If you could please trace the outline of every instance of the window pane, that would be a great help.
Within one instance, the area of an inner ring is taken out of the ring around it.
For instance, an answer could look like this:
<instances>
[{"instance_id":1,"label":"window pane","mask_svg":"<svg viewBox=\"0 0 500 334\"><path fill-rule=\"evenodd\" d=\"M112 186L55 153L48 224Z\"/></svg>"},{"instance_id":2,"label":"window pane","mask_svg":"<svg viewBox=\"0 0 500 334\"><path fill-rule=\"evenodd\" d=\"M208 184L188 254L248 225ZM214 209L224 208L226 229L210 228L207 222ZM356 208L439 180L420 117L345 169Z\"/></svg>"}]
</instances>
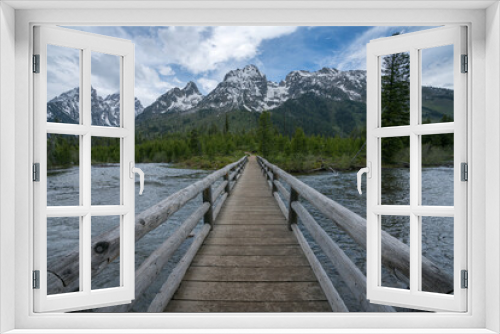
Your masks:
<instances>
[{"instance_id":1,"label":"window pane","mask_svg":"<svg viewBox=\"0 0 500 334\"><path fill-rule=\"evenodd\" d=\"M436 135L428 135L422 136L422 177L422 205L454 206L454 169L453 165L454 159L454 134L438 134Z\"/></svg>"},{"instance_id":2,"label":"window pane","mask_svg":"<svg viewBox=\"0 0 500 334\"><path fill-rule=\"evenodd\" d=\"M80 175L79 160L79 136L71 135L47 134L47 206L76 206L80 205L80 197L79 193L80 189L79 180Z\"/></svg>"},{"instance_id":3,"label":"window pane","mask_svg":"<svg viewBox=\"0 0 500 334\"><path fill-rule=\"evenodd\" d=\"M410 205L410 173L409 162L410 150L409 146L410 144L409 137L394 137L390 138L381 138L382 163L381 176L381 204L386 205Z\"/></svg>"},{"instance_id":4,"label":"window pane","mask_svg":"<svg viewBox=\"0 0 500 334\"><path fill-rule=\"evenodd\" d=\"M430 123L453 122L454 116L454 84L453 86L454 75L453 58L454 60L453 45L444 46L421 50L422 77L421 82L422 85L421 90L421 118L423 124Z\"/></svg>"},{"instance_id":5,"label":"window pane","mask_svg":"<svg viewBox=\"0 0 500 334\"><path fill-rule=\"evenodd\" d=\"M47 121L52 122L78 124L80 120L80 96L79 92L80 82L80 50L71 48L51 45L47 45Z\"/></svg>"},{"instance_id":6,"label":"window pane","mask_svg":"<svg viewBox=\"0 0 500 334\"><path fill-rule=\"evenodd\" d=\"M67 286L69 281L67 278L75 276L79 277L79 260L73 261L69 263L65 260L69 254L75 252L79 253L80 235L80 217L65 217L61 218L47 218L47 293L48 295L79 291L79 278L70 284L70 289L65 289L62 292L62 288Z\"/></svg>"},{"instance_id":7,"label":"window pane","mask_svg":"<svg viewBox=\"0 0 500 334\"><path fill-rule=\"evenodd\" d=\"M454 219L450 217L422 217L421 219L422 229L422 256L433 262L441 271L443 275L449 277L451 282L453 282L454 260ZM439 292L436 287L429 287L423 286L421 290L429 292Z\"/></svg>"},{"instance_id":8,"label":"window pane","mask_svg":"<svg viewBox=\"0 0 500 334\"><path fill-rule=\"evenodd\" d=\"M121 182L120 175L120 146L121 138L116 138L92 137L91 141L92 149L92 159L91 176L92 180L91 193L91 205L121 205L120 194L120 186Z\"/></svg>"},{"instance_id":9,"label":"window pane","mask_svg":"<svg viewBox=\"0 0 500 334\"><path fill-rule=\"evenodd\" d=\"M113 251L120 248L120 235L119 231L121 222L120 221L121 216L93 216L91 219L92 251L92 265L93 269L98 271L98 274L93 277L91 287L93 290L120 286L120 257L115 258L111 258L109 254ZM105 237L112 231L113 236L117 236L116 242L109 242L110 238ZM101 265L103 262L109 264L101 270Z\"/></svg>"},{"instance_id":10,"label":"window pane","mask_svg":"<svg viewBox=\"0 0 500 334\"><path fill-rule=\"evenodd\" d=\"M120 62L120 57L96 52L92 52L91 59L91 79L92 83L91 94L91 105L92 125L119 127L120 125Z\"/></svg>"},{"instance_id":11,"label":"window pane","mask_svg":"<svg viewBox=\"0 0 500 334\"><path fill-rule=\"evenodd\" d=\"M409 247L410 245L410 216L381 216L381 227L382 233L385 232L397 239ZM382 264L382 269L381 286L404 289L409 289L409 277L407 277L399 270L395 268L387 267ZM389 255L393 255L394 249L387 246L384 242L384 236L382 235L381 248L382 257ZM410 266L409 257L408 260L404 265L408 268L408 273Z\"/></svg>"},{"instance_id":12,"label":"window pane","mask_svg":"<svg viewBox=\"0 0 500 334\"><path fill-rule=\"evenodd\" d=\"M385 55L381 57L381 123L382 127L410 125L410 57L408 52Z\"/></svg>"}]
</instances>

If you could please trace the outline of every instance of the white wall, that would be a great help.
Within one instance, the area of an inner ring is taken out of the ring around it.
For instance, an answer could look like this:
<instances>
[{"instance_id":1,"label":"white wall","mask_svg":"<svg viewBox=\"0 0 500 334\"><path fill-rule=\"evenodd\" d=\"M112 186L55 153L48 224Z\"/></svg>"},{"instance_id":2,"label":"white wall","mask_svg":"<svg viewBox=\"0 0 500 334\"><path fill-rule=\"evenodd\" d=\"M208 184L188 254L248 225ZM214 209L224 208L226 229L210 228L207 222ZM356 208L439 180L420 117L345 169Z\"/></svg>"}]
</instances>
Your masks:
<instances>
[{"instance_id":1,"label":"white wall","mask_svg":"<svg viewBox=\"0 0 500 334\"><path fill-rule=\"evenodd\" d=\"M13 237L15 224L15 207L14 203L15 177L14 123L15 107L14 102L15 88L14 83L15 57L15 11L9 6L4 3L0 3L0 104L0 255L0 289L1 293L0 298L0 333L14 328L14 288L15 284L14 275L14 256L7 257L3 254L14 254L14 249Z\"/></svg>"},{"instance_id":2,"label":"white wall","mask_svg":"<svg viewBox=\"0 0 500 334\"><path fill-rule=\"evenodd\" d=\"M500 307L499 303L500 297L500 247L498 240L500 233L500 174L499 170L500 162L500 65L500 7L497 3L487 8L486 19L486 70L489 75L486 76L486 132L488 140L486 144L486 157L485 172L487 176L486 191L486 218L488 222L486 226L486 255L495 259L486 266L486 327L496 332L500 332Z\"/></svg>"},{"instance_id":3,"label":"white wall","mask_svg":"<svg viewBox=\"0 0 500 334\"><path fill-rule=\"evenodd\" d=\"M30 178L31 108L29 100L30 84L29 77L30 34L29 23L75 22L81 24L98 24L104 22L112 24L181 24L255 24L259 22L281 24L350 24L388 22L393 21L409 23L413 20L432 23L446 21L448 16L451 23L473 23L472 38L474 45L472 57L474 93L472 124L469 128L475 137L473 151L473 169L470 173L475 185L471 198L473 202L473 256L484 255L484 234L488 236L488 253L496 259L495 265L488 268L490 276L485 282L483 275L475 279L481 281L481 286L472 297L472 305L475 315L473 324L467 317L443 316L440 323L456 328L462 326L484 327L485 305L488 305L488 328L499 330L499 246L494 242L499 240L500 200L500 175L498 167L500 163L499 107L500 103L499 74L499 12L497 4L488 10L488 20L484 20L484 10L469 11L441 10L429 11L422 10L400 11L370 10L357 11L341 10L254 10L226 11L218 9L163 10L147 11L141 10L125 11L103 10L58 10L26 11L20 10L16 12L16 72L14 77L12 29L4 30L4 26L13 28L13 10L1 4L0 9L1 42L0 63L1 76L0 83L0 216L1 292L0 312L1 332L13 325L13 273L15 268L17 290L16 301L16 325L21 328L58 326L63 329L73 326L88 327L99 327L112 326L131 329L140 321L148 321L152 327L162 328L166 326L164 319L142 318L138 315L117 316L112 323L105 323L80 317L76 319L59 319L57 315L33 319L29 316L31 290L24 288L29 285L31 265L28 260L30 252ZM333 323L329 316L316 316L308 320L304 316L275 315L277 328L290 327L301 328L308 326L319 328L348 327L354 324L359 328L375 327L382 328L387 327L398 328L415 318L401 315L396 322L383 316L366 317L366 322L354 321L349 316L338 315ZM167 325L173 328L189 325L200 328L243 327L263 326L264 317L251 316L243 317L213 316L209 317L194 317L170 316ZM484 28L492 35L488 37L488 68L484 66ZM471 272L484 273L484 261L474 261ZM14 269L12 246L14 237L21 242L16 243L16 254L18 261ZM15 85L16 96L16 112L14 117L12 100ZM485 202L488 206L488 227L485 233ZM494 135L493 140L485 141L484 130ZM16 158L15 194L13 190L14 182L14 168L11 162ZM488 95L485 97L484 77L488 77ZM12 211L14 194L16 198L16 221ZM11 146L15 135L17 151L15 155ZM418 327L427 327L426 323L417 323ZM493 174L486 180L485 171ZM485 201L485 187L489 198ZM489 292L483 294L486 286ZM15 118L15 134L13 128ZM6 238L7 233L12 239Z\"/></svg>"}]
</instances>

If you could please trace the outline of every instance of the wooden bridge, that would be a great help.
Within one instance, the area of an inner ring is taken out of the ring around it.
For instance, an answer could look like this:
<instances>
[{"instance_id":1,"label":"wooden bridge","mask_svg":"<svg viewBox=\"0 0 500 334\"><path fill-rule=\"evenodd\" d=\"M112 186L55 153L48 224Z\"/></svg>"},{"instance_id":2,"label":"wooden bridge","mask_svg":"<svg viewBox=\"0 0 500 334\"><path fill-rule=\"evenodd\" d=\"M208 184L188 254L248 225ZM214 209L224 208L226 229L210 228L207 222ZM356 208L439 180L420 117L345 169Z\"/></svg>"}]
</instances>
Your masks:
<instances>
[{"instance_id":1,"label":"wooden bridge","mask_svg":"<svg viewBox=\"0 0 500 334\"><path fill-rule=\"evenodd\" d=\"M175 232L146 259L136 271L136 299L130 304L97 309L96 312L127 312L158 277L174 253L187 238L202 218L204 223L186 252L165 281L148 308L147 312L348 312L347 307L298 226L301 223L334 266L361 310L375 312L394 312L393 307L368 303L366 296L366 277L320 226L302 204L299 198L309 202L321 213L348 233L350 237L362 247L366 248L366 220L308 186L264 159L246 156L172 195L136 216L136 241L163 223L178 210L202 193L203 202L181 225ZM97 275L119 255L119 230L112 230L98 237L92 248L92 275ZM409 276L409 247L386 233L382 232L383 253L382 264L390 270ZM78 267L73 268L78 252L69 254L53 268L48 287L51 293L74 291L78 277ZM453 290L453 281L434 264L423 257L422 262L423 287L447 294Z\"/></svg>"}]
</instances>

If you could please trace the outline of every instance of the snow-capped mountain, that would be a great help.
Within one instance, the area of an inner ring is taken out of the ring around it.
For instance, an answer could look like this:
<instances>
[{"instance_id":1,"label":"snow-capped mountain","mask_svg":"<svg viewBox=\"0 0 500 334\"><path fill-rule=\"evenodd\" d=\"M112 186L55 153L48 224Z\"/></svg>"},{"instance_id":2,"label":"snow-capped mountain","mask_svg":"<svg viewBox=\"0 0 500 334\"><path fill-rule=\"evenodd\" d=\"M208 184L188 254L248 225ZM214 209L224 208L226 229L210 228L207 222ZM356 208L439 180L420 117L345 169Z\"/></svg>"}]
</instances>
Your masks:
<instances>
[{"instance_id":1,"label":"snow-capped mountain","mask_svg":"<svg viewBox=\"0 0 500 334\"><path fill-rule=\"evenodd\" d=\"M224 80L197 105L192 111L204 109L216 109L224 111L240 109L259 112L274 109L290 99L295 99L305 94L313 94L317 96L339 101L344 100L364 101L366 93L366 72L361 70L347 71L341 71L331 68L324 68L315 72L303 71L292 71L287 75L285 80L279 83L268 81L255 65L248 65L241 69L232 70L225 75Z\"/></svg>"},{"instance_id":2,"label":"snow-capped mountain","mask_svg":"<svg viewBox=\"0 0 500 334\"><path fill-rule=\"evenodd\" d=\"M58 122L79 124L79 88L74 88L54 98L47 103L47 121L52 122ZM119 126L120 122L119 114L120 108L120 93L110 94L104 98L98 95L95 89L91 87L91 109L92 125L107 126ZM144 108L139 100L135 97L135 115L142 113Z\"/></svg>"},{"instance_id":3,"label":"snow-capped mountain","mask_svg":"<svg viewBox=\"0 0 500 334\"><path fill-rule=\"evenodd\" d=\"M268 83L265 75L263 75L255 65L248 65L241 69L231 70L225 76L223 81L217 85L215 89L207 95L197 107L196 109L217 109L225 111L241 109L251 111L261 111L268 108L267 100L268 90Z\"/></svg>"},{"instance_id":4,"label":"snow-capped mountain","mask_svg":"<svg viewBox=\"0 0 500 334\"><path fill-rule=\"evenodd\" d=\"M144 108L139 100L135 98L135 116L142 114L141 119L154 115L177 113L193 113L200 110L212 110L224 112L234 110L243 110L260 112L277 108L290 99L296 99L303 95L308 94L336 101L350 100L355 101L365 101L366 91L366 71L360 70L342 71L332 68L324 68L315 72L303 71L292 71L279 83L267 80L266 76L254 65L248 65L243 68L229 71L221 82L206 96L202 95L194 82L188 82L184 88L174 88L167 91L148 107ZM47 120L68 123L79 123L79 88L74 88L50 100L47 105ZM117 93L102 97L98 95L96 90L92 87L91 91L92 117L92 125L117 126L119 122L119 94Z\"/></svg>"},{"instance_id":5,"label":"snow-capped mountain","mask_svg":"<svg viewBox=\"0 0 500 334\"><path fill-rule=\"evenodd\" d=\"M203 98L203 95L199 91L195 83L190 81L185 87L181 89L176 87L176 88L171 89L164 94L157 98L155 102L146 108L146 113L159 114L178 112L183 112L192 109L198 105Z\"/></svg>"}]
</instances>

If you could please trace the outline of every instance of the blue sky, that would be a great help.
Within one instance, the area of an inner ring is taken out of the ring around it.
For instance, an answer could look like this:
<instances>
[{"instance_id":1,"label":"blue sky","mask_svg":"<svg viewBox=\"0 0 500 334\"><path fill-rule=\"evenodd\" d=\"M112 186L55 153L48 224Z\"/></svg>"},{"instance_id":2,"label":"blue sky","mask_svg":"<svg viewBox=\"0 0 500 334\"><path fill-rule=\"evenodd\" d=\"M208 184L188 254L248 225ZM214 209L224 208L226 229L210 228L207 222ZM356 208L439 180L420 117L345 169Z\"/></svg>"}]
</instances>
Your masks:
<instances>
[{"instance_id":1,"label":"blue sky","mask_svg":"<svg viewBox=\"0 0 500 334\"><path fill-rule=\"evenodd\" d=\"M366 44L373 39L390 36L396 32L406 33L430 28L428 27L342 27L228 26L205 27L200 26L154 27L68 27L74 29L131 40L136 44L136 95L146 107L168 90L174 87L184 87L188 81L194 81L204 95L209 93L229 70L243 67L248 64L254 64L266 75L268 80L277 81L283 80L291 70L304 70L315 71L325 67L333 67L341 70L366 69ZM101 97L118 91L117 64L108 56L95 54L92 61L92 66L100 70L92 70L92 84ZM62 73L51 73L48 94L49 99L61 93L63 88L71 86L69 70ZM452 88L452 71L441 71L439 78L433 75L434 71L424 76L430 85ZM429 68L442 68L442 61L451 59L450 48L429 52ZM78 59L71 59L63 53L54 53L53 61L71 63L78 67Z\"/></svg>"}]
</instances>

